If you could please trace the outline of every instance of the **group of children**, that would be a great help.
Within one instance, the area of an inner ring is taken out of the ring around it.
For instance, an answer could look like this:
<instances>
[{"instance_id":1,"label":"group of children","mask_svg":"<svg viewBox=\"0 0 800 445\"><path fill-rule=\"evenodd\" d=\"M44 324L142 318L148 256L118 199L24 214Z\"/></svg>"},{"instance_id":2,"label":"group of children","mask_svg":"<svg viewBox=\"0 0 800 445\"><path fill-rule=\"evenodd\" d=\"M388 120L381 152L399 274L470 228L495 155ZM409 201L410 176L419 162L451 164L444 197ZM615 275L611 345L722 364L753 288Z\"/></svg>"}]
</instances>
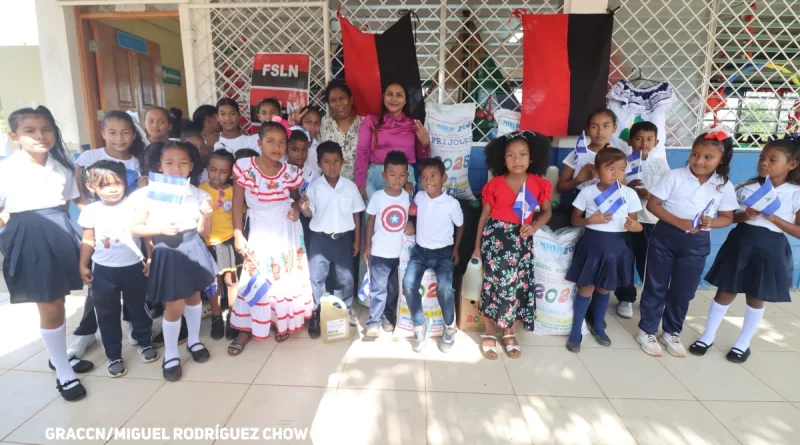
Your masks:
<instances>
[{"instance_id":1,"label":"group of children","mask_svg":"<svg viewBox=\"0 0 800 445\"><path fill-rule=\"evenodd\" d=\"M107 112L101 129L107 147L84 152L73 164L51 113L44 107L17 110L8 117L12 137L22 148L0 164L0 208L12 215L0 232L4 274L13 303L37 302L43 338L62 398L76 401L87 394L75 374L91 370L94 364L80 359L99 327L111 377L125 376L120 317L143 362L159 360L158 346L164 345L163 378L175 381L182 376L178 345L184 342L196 363L208 361L211 354L199 339L203 296L210 300L211 338L232 340L227 353L237 357L252 338L266 339L272 330L280 342L307 323L311 338L320 337L320 299L330 287L338 290L349 308L355 293L354 259L361 254L370 272L370 311L365 338L374 339L394 327L399 286L407 299L414 328L414 351L424 350L433 324L423 315L420 285L424 271L431 268L437 276L437 295L445 326L439 349L448 352L456 336L453 270L458 261L464 218L458 201L442 191L448 175L440 158L420 160L420 190L413 198L409 192L409 156L403 151L384 152L381 175L386 187L373 192L367 206L356 183L342 176L343 152L337 142L318 142L320 112L312 107L292 116L301 126L291 127L277 115L279 105L268 99L258 107L263 119L256 136L241 131L239 105L224 98L215 107L203 106L194 113L192 124L177 141L169 139L168 113L158 107L147 112L144 132L127 112ZM800 185L800 148L791 140L770 141L761 152L757 177L734 188L728 178L733 141L721 126L696 138L686 167L670 171L663 158L649 156L658 139L657 128L646 121L633 125L628 143L639 163L631 168L624 152L606 145L617 124L612 111L600 110L589 116L587 131L591 140L584 152L569 153L557 189L565 193L579 189L572 204L571 224L585 229L566 277L577 284L573 326L566 348L579 352L584 319L598 344L609 346L604 319L611 292L632 288L634 263L644 280L638 340L647 354L662 355L661 341L674 356L687 354L678 337L710 251L709 230L741 222L729 235L706 279L720 289L709 311L707 330L689 351L699 356L707 351L734 295L745 292L748 305L742 333L727 358L743 363L766 303L788 301L792 272L791 250L784 232L799 237ZM533 235L551 219L551 184L542 177L549 160L549 138L524 130L498 138L486 146L487 164L495 178L485 184L474 257L482 257L485 270L480 312L488 320L480 349L487 359L498 359L495 327L503 329L502 344L510 359L522 355L513 330L516 320L527 330L534 330ZM84 318L67 350L64 295L91 284ZM178 203L159 199L163 190L147 180L153 173L190 181ZM762 213L745 204L769 180L780 199L776 211ZM397 279L404 235L417 235L404 278ZM633 316L629 294L616 308L622 317ZM66 211L71 201L82 210L76 227ZM163 314L162 333L152 336L153 318ZM367 212L365 244L361 250L361 211ZM208 136L221 131L211 151ZM411 206L416 206L416 225L411 220ZM18 187L25 181L38 187Z\"/></svg>"}]
</instances>

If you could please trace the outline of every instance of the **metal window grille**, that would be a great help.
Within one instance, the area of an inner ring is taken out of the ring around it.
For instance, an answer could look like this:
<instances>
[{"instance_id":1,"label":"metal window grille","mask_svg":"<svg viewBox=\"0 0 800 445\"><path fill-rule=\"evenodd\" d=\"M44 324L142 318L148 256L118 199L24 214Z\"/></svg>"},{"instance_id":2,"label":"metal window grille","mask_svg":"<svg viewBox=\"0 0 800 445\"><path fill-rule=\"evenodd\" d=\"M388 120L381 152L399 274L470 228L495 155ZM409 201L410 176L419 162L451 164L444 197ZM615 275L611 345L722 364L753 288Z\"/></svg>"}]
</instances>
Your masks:
<instances>
[{"instance_id":1,"label":"metal window grille","mask_svg":"<svg viewBox=\"0 0 800 445\"><path fill-rule=\"evenodd\" d=\"M643 77L671 83L676 95L667 113L666 145L687 147L703 127L718 118L734 128L740 147L778 135L796 121L789 117L793 108L800 114L800 80L799 11L796 0L610 0L609 9L616 9L609 86L622 78L630 78L637 67ZM519 7L535 13L563 13L563 0L514 1L506 0L346 0L341 11L356 26L366 26L370 32L382 32L406 10L413 10L419 18L416 31L418 58L427 101L446 103L472 101L479 104L476 120L475 141L487 141L492 131L491 114L499 108L517 109L521 94L522 67L521 26L511 13ZM196 0L179 6L184 34L184 49L191 106L213 102L220 96L234 97L246 108L253 53L295 51L311 54L312 103L321 104L319 91L329 78L342 76L341 37L335 14L339 1L245 0Z\"/></svg>"}]
</instances>

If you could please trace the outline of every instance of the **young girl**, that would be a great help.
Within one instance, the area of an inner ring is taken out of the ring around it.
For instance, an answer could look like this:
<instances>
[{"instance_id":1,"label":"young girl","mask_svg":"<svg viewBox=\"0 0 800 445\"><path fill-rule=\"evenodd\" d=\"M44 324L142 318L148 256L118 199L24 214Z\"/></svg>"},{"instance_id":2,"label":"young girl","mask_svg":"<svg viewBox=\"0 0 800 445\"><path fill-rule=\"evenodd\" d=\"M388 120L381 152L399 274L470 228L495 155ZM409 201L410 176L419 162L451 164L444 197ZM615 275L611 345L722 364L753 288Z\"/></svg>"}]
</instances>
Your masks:
<instances>
[{"instance_id":1,"label":"young girl","mask_svg":"<svg viewBox=\"0 0 800 445\"><path fill-rule=\"evenodd\" d=\"M319 140L321 121L321 113L315 106L306 106L300 110L297 114L292 116L293 120L297 121L300 125L290 127L290 130L301 129L305 131L309 139L308 155L305 164L301 167L306 175L312 174L316 176L321 175L321 171L317 163L317 147L319 144ZM308 177L305 181L308 182Z\"/></svg>"},{"instance_id":2,"label":"young girl","mask_svg":"<svg viewBox=\"0 0 800 445\"><path fill-rule=\"evenodd\" d=\"M169 133L172 129L172 125L170 121L170 115L168 110L162 107L153 107L148 109L145 115L145 129L147 133L149 143L160 142L166 142L170 138Z\"/></svg>"},{"instance_id":3,"label":"young girl","mask_svg":"<svg viewBox=\"0 0 800 445\"><path fill-rule=\"evenodd\" d=\"M525 330L532 331L534 327L534 311L535 305L533 289L529 284L533 277L533 234L547 222L551 215L550 198L553 186L542 176L547 168L550 152L550 142L545 136L528 131L510 133L491 142L485 148L487 166L495 177L483 187L483 209L479 222L473 258L482 258L485 270L483 291L479 311L486 319L485 333L482 337L481 352L487 359L496 360L498 356L494 326L504 329L502 339L508 358L518 358L522 353L513 331L514 323L521 319ZM523 212L515 207L519 196L524 196L528 208ZM540 215L534 219L534 211L538 204Z\"/></svg>"},{"instance_id":4,"label":"young girl","mask_svg":"<svg viewBox=\"0 0 800 445\"><path fill-rule=\"evenodd\" d=\"M617 127L617 118L613 111L606 109L598 109L589 114L586 123L586 133L590 140L588 144L586 153L578 154L573 150L563 160L563 168L556 186L558 192L567 195L562 200L559 212L565 220L557 225L568 225L572 215L572 206L567 204L571 203L583 188L597 183L594 167L594 162L597 152L608 144Z\"/></svg>"},{"instance_id":5,"label":"young girl","mask_svg":"<svg viewBox=\"0 0 800 445\"><path fill-rule=\"evenodd\" d=\"M192 122L194 125L194 129L200 132L209 147L214 147L217 142L218 142L221 130L221 127L217 117L218 115L217 108L213 105L200 105L194 112L192 116Z\"/></svg>"},{"instance_id":6,"label":"young girl","mask_svg":"<svg viewBox=\"0 0 800 445\"><path fill-rule=\"evenodd\" d=\"M364 198L368 199L376 191L386 188L386 182L381 175L386 154L395 150L403 152L407 157L409 162L410 184L405 188L413 194L413 186L416 182L412 164L428 158L430 154L430 137L422 123L409 117L408 93L405 86L399 83L391 83L383 89L382 113L366 117L360 127L355 165L355 182Z\"/></svg>"},{"instance_id":7,"label":"young girl","mask_svg":"<svg viewBox=\"0 0 800 445\"><path fill-rule=\"evenodd\" d=\"M228 304L228 308L232 308L236 295L237 283L236 274L241 262L234 249L234 242L233 219L232 215L233 189L230 182L233 165L235 161L232 154L224 150L217 150L211 156L208 166L208 182L200 185L199 189L206 192L213 198L212 229L210 233L205 239L209 251L214 258L218 267L217 286L219 293L210 297L209 301L211 308L211 338L220 340L224 335L233 340L234 335L231 331L230 322L231 316L229 311L227 319L227 327L223 321L220 296L224 296Z\"/></svg>"},{"instance_id":8,"label":"young girl","mask_svg":"<svg viewBox=\"0 0 800 445\"><path fill-rule=\"evenodd\" d=\"M94 309L108 363L108 377L122 377L127 372L121 355L120 293L125 305L129 323L132 327L131 334L137 345L143 361L149 363L158 359L158 352L151 345L152 320L145 307L147 282L146 276L149 272L152 244L147 242L147 260L142 256L139 238L131 235L130 231L133 209L126 197L126 171L123 163L107 160L100 160L88 168L86 176L86 188L99 199L82 210L77 223L83 227L83 239L80 251L80 272L84 283L93 287Z\"/></svg>"},{"instance_id":9,"label":"young girl","mask_svg":"<svg viewBox=\"0 0 800 445\"><path fill-rule=\"evenodd\" d=\"M710 248L710 228L725 228L732 223L733 213L739 206L733 186L729 182L730 163L733 153L733 144L728 132L720 126L700 135L693 143L687 167L671 170L650 191L647 209L658 218L649 242L644 283L640 308L641 316L637 340L646 353L656 356L662 355L661 341L672 356L683 357L687 354L679 336L691 301L694 297ZM657 339L658 326L663 314L663 334Z\"/></svg>"},{"instance_id":10,"label":"young girl","mask_svg":"<svg viewBox=\"0 0 800 445\"><path fill-rule=\"evenodd\" d=\"M583 188L573 203L572 226L587 227L575 250L572 263L567 271L566 279L578 285L574 303L572 331L565 347L572 352L579 352L582 338L581 329L591 302L592 308L590 331L597 342L603 346L610 346L611 342L605 332L604 320L610 297L610 292L632 282L632 254L625 242L625 232L638 232L643 230L636 213L642 209L641 203L635 191L620 184L626 177L627 157L621 150L609 147L599 150L595 157L594 170L599 179L598 183Z\"/></svg>"},{"instance_id":11,"label":"young girl","mask_svg":"<svg viewBox=\"0 0 800 445\"><path fill-rule=\"evenodd\" d=\"M197 150L189 144L171 141L162 145L152 144L150 165L157 165L161 174L192 179L179 204L164 202L152 196L158 189L152 184L135 192L131 197L134 207L132 235L144 237L153 237L154 247L147 288L148 301L164 303L165 310L162 326L165 347L163 367L163 375L166 380L173 381L180 379L182 373L178 349L178 339L181 326L181 315L185 316L188 330L188 349L196 363L207 362L211 355L199 339L199 334L202 311L200 292L215 281L217 268L202 239L211 232L211 197L194 186L200 173L200 160Z\"/></svg>"},{"instance_id":12,"label":"young girl","mask_svg":"<svg viewBox=\"0 0 800 445\"><path fill-rule=\"evenodd\" d=\"M274 117L281 117L281 106L279 101L274 97L273 97L263 99L258 103L257 108L257 115L260 123L271 122Z\"/></svg>"},{"instance_id":13,"label":"young girl","mask_svg":"<svg viewBox=\"0 0 800 445\"><path fill-rule=\"evenodd\" d=\"M294 166L284 164L279 160L285 155L287 141L285 128L276 122L264 122L259 130L259 144L263 154L258 157L240 159L234 164L233 221L236 251L245 256L244 269L240 277L240 294L233 304L231 326L241 331L228 348L228 353L233 356L239 355L251 338L267 339L271 329L277 331L276 340L283 341L294 331L302 327L305 319L310 319L312 311L312 297L307 255L303 239L302 227L298 220L300 214L298 189L303 183L301 170ZM271 281L271 286L266 294L255 302L245 300L254 297L247 292L251 279L260 280ZM246 240L243 234L242 208L247 203L250 226L249 236Z\"/></svg>"},{"instance_id":14,"label":"young girl","mask_svg":"<svg viewBox=\"0 0 800 445\"><path fill-rule=\"evenodd\" d=\"M22 147L0 163L0 210L11 214L6 225L0 219L0 251L4 257L3 266L4 279L9 291L11 304L36 302L40 316L41 335L57 377L56 386L63 398L68 401L80 400L87 393L73 371L87 372L93 368L92 362L67 358L66 349L65 295L83 288L79 270L80 230L70 220L67 210L68 201L80 197L74 174L74 169L59 130L49 110L41 106L35 109L25 108L14 111L8 117L11 139ZM24 184L38 184L32 188Z\"/></svg>"},{"instance_id":15,"label":"young girl","mask_svg":"<svg viewBox=\"0 0 800 445\"><path fill-rule=\"evenodd\" d=\"M126 112L114 110L106 113L101 124L101 134L105 142L106 147L84 151L75 162L76 166L76 177L84 177L84 170L100 160L105 160L121 162L126 168L125 182L128 190L132 192L139 186L146 186L146 178L142 180L140 160L145 148L145 144L141 136L136 130L133 120ZM81 188L82 194L76 205L81 209L88 204L83 188Z\"/></svg>"},{"instance_id":16,"label":"young girl","mask_svg":"<svg viewBox=\"0 0 800 445\"><path fill-rule=\"evenodd\" d=\"M219 140L214 146L214 150L224 149L235 155L238 150L243 149L252 149L260 152L257 142L259 136L245 134L241 129L240 124L241 116L238 103L232 99L228 98L222 98L217 102L218 118L222 131Z\"/></svg>"},{"instance_id":17,"label":"young girl","mask_svg":"<svg viewBox=\"0 0 800 445\"><path fill-rule=\"evenodd\" d=\"M203 170L199 178L199 184L206 184L209 180L208 167L212 153L211 153L205 139L202 134L194 129L194 125L191 125L181 133L181 141L192 144L198 150L202 164Z\"/></svg>"},{"instance_id":18,"label":"young girl","mask_svg":"<svg viewBox=\"0 0 800 445\"><path fill-rule=\"evenodd\" d=\"M800 168L800 147L790 139L767 142L760 155L758 166L758 176L735 187L740 207L733 220L737 225L729 234L706 277L707 281L718 288L716 296L710 307L705 333L690 348L691 354L703 356L714 342L716 333L731 303L739 292L746 295L747 305L741 333L726 358L733 363L744 363L750 355L750 343L764 313L765 302L791 302L789 291L792 282L793 268L792 251L785 233L800 239ZM758 191L768 177L779 200L777 211L765 211L768 216L748 206L744 201Z\"/></svg>"}]
</instances>

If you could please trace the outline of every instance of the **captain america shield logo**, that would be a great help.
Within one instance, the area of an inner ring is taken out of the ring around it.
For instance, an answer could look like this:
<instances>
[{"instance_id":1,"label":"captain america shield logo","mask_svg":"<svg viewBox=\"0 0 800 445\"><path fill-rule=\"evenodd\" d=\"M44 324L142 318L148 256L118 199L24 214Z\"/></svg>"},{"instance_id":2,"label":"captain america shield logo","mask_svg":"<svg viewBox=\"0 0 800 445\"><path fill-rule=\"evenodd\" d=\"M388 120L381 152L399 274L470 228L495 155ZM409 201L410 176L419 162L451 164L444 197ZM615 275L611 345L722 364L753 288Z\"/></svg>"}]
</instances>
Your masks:
<instances>
[{"instance_id":1,"label":"captain america shield logo","mask_svg":"<svg viewBox=\"0 0 800 445\"><path fill-rule=\"evenodd\" d=\"M399 232L405 229L407 217L406 211L404 207L397 205L391 205L384 209L381 216L381 222L384 229L388 232Z\"/></svg>"}]
</instances>

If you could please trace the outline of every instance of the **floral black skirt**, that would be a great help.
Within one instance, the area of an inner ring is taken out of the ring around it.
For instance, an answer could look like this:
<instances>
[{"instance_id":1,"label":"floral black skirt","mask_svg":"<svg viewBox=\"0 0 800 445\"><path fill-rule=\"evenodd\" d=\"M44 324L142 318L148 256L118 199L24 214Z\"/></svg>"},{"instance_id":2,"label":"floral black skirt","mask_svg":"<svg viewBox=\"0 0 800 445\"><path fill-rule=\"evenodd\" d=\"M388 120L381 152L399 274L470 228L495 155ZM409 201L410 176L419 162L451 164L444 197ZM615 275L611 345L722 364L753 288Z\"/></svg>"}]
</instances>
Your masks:
<instances>
[{"instance_id":1,"label":"floral black skirt","mask_svg":"<svg viewBox=\"0 0 800 445\"><path fill-rule=\"evenodd\" d=\"M494 322L500 328L511 328L516 320L521 320L526 331L534 330L535 306L533 276L533 237L523 238L519 236L521 225L491 219L487 221L482 237L481 253L484 269L483 289L479 312Z\"/></svg>"}]
</instances>

